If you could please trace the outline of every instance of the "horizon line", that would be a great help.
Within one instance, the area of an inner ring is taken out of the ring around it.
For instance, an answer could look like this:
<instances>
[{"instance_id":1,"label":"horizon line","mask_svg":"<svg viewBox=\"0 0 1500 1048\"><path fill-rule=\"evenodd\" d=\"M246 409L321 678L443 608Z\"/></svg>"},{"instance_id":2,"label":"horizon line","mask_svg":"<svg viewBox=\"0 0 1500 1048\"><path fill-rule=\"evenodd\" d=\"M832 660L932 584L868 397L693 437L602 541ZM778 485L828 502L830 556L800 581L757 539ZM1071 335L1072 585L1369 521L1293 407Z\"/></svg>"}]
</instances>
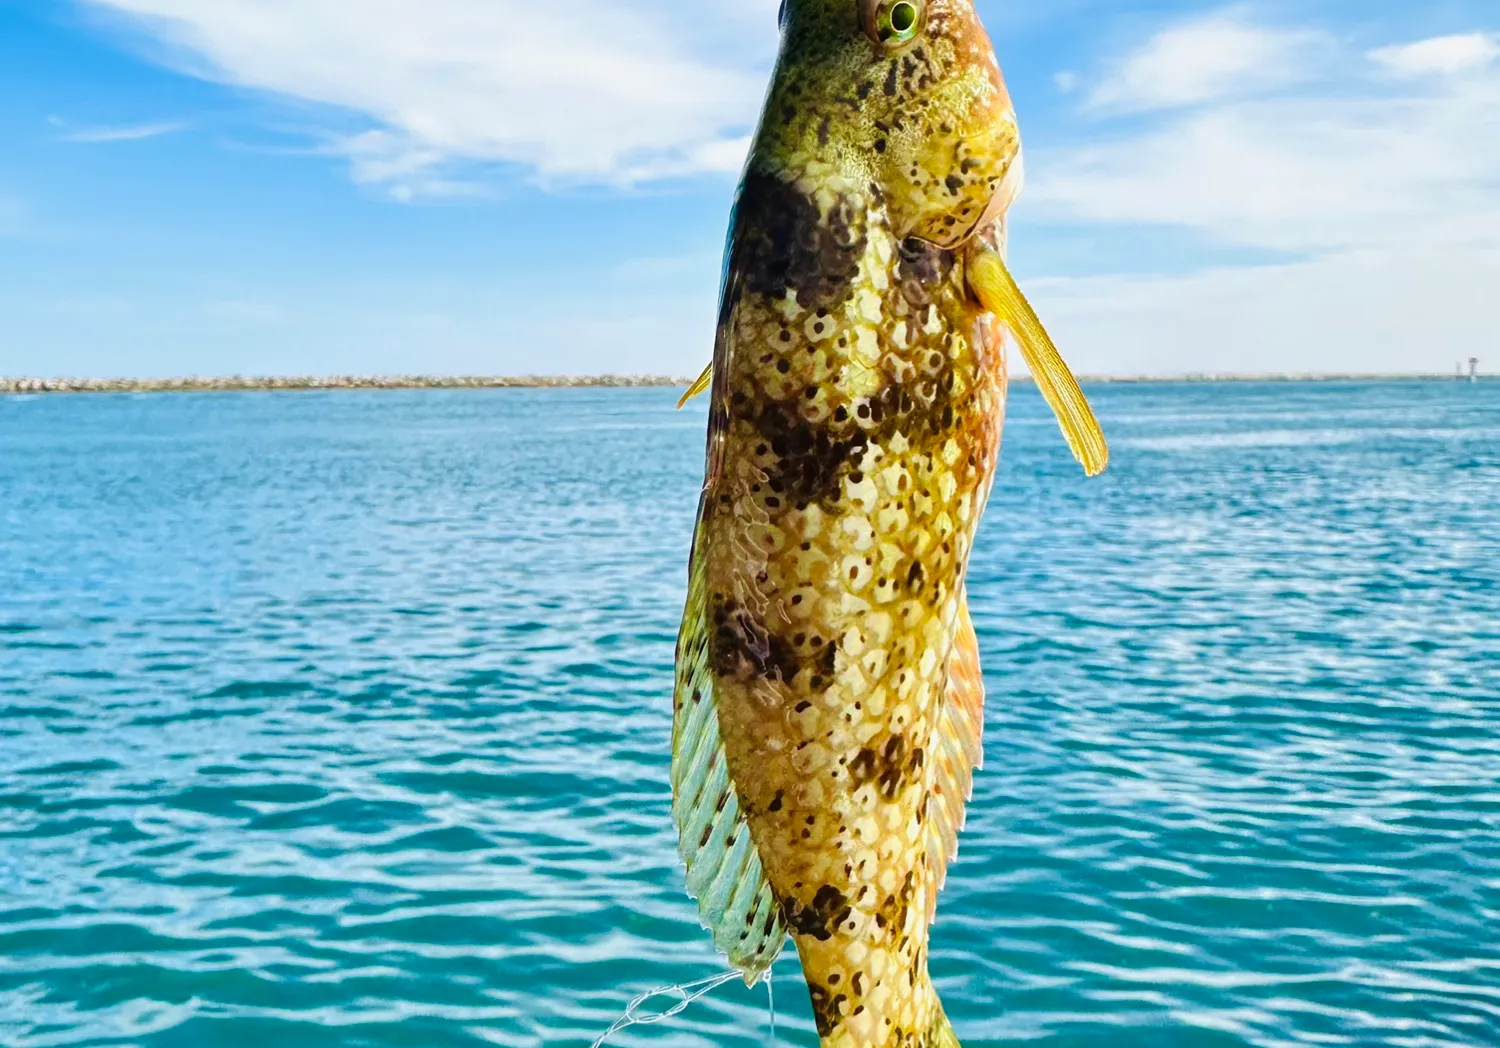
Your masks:
<instances>
[{"instance_id":1,"label":"horizon line","mask_svg":"<svg viewBox=\"0 0 1500 1048\"><path fill-rule=\"evenodd\" d=\"M227 375L156 378L0 377L0 394L89 393L219 392L351 390L601 388L659 388L692 386L693 377L656 375L591 375L587 376L375 375L270 376ZM1102 374L1077 376L1082 384L1172 384L1197 383L1434 381L1471 381L1471 375L1428 373L1235 373L1189 372L1168 374ZM1010 375L1012 381L1033 382L1032 375L1022 373Z\"/></svg>"}]
</instances>

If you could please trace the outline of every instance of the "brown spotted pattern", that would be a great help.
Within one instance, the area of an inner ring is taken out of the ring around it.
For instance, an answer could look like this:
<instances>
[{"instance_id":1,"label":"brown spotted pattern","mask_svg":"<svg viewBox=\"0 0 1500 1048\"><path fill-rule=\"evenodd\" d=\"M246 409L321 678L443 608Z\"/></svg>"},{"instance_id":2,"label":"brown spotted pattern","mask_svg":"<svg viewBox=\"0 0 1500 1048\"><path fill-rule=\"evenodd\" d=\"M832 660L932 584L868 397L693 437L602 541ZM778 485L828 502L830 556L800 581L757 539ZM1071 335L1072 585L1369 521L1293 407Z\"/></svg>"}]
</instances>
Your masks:
<instances>
[{"instance_id":1,"label":"brown spotted pattern","mask_svg":"<svg viewBox=\"0 0 1500 1048\"><path fill-rule=\"evenodd\" d=\"M963 577L997 459L1006 380L999 329L969 295L964 270L975 239L993 234L988 206L1019 151L1009 107L987 40L967 0L931 2L924 35L895 52L873 43L859 30L858 0L790 0L781 62L737 208L715 366L708 471L696 553L706 563L708 656L729 772L783 920L797 942L823 1043L831 1048L909 1048L956 1044L927 974L928 927L936 885L927 822L933 805L935 739L963 614Z\"/></svg>"}]
</instances>

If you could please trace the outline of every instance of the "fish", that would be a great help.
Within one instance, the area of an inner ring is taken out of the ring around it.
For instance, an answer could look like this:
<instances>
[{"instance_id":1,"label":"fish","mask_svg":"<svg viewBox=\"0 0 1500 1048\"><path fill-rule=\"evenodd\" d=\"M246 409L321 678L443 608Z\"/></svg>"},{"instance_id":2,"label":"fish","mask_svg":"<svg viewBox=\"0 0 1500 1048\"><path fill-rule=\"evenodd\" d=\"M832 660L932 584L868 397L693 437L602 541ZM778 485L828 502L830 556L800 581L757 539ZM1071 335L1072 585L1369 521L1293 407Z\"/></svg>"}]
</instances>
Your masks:
<instances>
[{"instance_id":1,"label":"fish","mask_svg":"<svg viewBox=\"0 0 1500 1048\"><path fill-rule=\"evenodd\" d=\"M751 986L766 976L790 937L799 957L824 1048L942 1048L959 1044L928 972L929 935L982 755L984 684L966 590L966 570L997 466L1008 385L1007 337L1019 347L1074 454L1092 476L1108 467L1108 445L1082 390L1007 268L1007 215L1025 180L1017 119L991 43L971 0L784 0L778 60L730 219L712 362L686 396L709 395L705 468L676 657L671 805L689 890L716 945Z\"/></svg>"}]
</instances>

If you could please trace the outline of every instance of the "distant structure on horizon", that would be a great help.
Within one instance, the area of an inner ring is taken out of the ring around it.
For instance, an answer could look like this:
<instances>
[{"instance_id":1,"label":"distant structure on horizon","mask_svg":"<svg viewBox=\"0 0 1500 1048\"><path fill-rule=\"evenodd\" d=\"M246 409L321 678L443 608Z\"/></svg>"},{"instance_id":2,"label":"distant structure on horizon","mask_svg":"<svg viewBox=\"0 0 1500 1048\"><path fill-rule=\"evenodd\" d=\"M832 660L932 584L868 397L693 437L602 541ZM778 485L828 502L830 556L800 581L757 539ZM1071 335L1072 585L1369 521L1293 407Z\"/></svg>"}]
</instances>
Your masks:
<instances>
[{"instance_id":1,"label":"distant structure on horizon","mask_svg":"<svg viewBox=\"0 0 1500 1048\"><path fill-rule=\"evenodd\" d=\"M1478 372L1479 360L1476 356L1469 359L1469 379L1471 383L1478 381Z\"/></svg>"}]
</instances>

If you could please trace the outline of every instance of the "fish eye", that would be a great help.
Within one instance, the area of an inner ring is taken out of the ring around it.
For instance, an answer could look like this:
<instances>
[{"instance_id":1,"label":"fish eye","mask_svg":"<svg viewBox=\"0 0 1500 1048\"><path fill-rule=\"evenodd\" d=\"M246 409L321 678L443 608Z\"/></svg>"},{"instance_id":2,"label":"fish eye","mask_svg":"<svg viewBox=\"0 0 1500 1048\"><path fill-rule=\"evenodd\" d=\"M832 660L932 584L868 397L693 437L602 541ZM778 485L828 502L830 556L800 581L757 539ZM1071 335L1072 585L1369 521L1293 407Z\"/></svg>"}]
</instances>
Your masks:
<instances>
[{"instance_id":1,"label":"fish eye","mask_svg":"<svg viewBox=\"0 0 1500 1048\"><path fill-rule=\"evenodd\" d=\"M862 6L861 15L862 28L876 43L888 46L904 44L918 35L922 28L926 4L921 0L867 0Z\"/></svg>"},{"instance_id":2,"label":"fish eye","mask_svg":"<svg viewBox=\"0 0 1500 1048\"><path fill-rule=\"evenodd\" d=\"M905 38L914 32L918 19L918 13L914 4L909 2L899 2L892 8L888 17L890 29L894 35Z\"/></svg>"}]
</instances>

